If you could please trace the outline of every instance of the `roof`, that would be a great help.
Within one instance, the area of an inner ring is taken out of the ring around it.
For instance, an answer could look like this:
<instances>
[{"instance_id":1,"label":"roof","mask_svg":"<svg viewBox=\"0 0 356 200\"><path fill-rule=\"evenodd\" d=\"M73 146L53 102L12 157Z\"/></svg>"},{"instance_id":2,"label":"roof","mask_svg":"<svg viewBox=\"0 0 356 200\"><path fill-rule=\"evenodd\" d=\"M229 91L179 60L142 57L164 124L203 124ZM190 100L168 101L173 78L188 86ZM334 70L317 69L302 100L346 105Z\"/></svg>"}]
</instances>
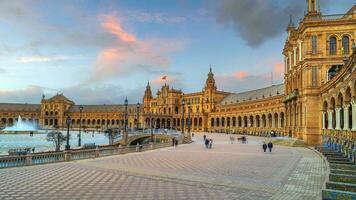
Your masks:
<instances>
[{"instance_id":1,"label":"roof","mask_svg":"<svg viewBox=\"0 0 356 200\"><path fill-rule=\"evenodd\" d=\"M40 111L40 104L26 104L8 103L0 103L0 111L13 111L11 112L17 111L21 112L26 111L35 112Z\"/></svg>"},{"instance_id":2,"label":"roof","mask_svg":"<svg viewBox=\"0 0 356 200\"><path fill-rule=\"evenodd\" d=\"M284 84L280 84L276 85L273 85L269 87L239 93L231 94L225 97L220 103L222 105L224 105L236 103L247 101L252 101L257 99L261 99L271 97L282 95L284 94Z\"/></svg>"},{"instance_id":3,"label":"roof","mask_svg":"<svg viewBox=\"0 0 356 200\"><path fill-rule=\"evenodd\" d=\"M83 108L82 112L124 112L125 106L122 104L115 104L113 105L81 105ZM80 112L80 105L74 105L69 108L68 112ZM136 104L129 104L128 107L128 109L136 109Z\"/></svg>"},{"instance_id":4,"label":"roof","mask_svg":"<svg viewBox=\"0 0 356 200\"><path fill-rule=\"evenodd\" d=\"M70 100L62 94L58 94L48 99L48 101L66 101L74 104L74 102Z\"/></svg>"}]
</instances>

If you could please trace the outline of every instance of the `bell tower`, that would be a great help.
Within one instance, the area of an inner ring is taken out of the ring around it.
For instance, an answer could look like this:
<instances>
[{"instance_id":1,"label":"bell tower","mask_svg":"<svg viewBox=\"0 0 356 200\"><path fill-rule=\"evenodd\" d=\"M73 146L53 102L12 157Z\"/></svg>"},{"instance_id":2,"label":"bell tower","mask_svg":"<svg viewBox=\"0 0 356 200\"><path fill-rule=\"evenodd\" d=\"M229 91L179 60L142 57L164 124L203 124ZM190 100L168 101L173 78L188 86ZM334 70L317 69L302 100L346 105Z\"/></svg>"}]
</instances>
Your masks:
<instances>
[{"instance_id":1,"label":"bell tower","mask_svg":"<svg viewBox=\"0 0 356 200\"><path fill-rule=\"evenodd\" d=\"M317 0L307 0L307 8L308 14L314 14L318 12L317 7L318 3L317 5Z\"/></svg>"},{"instance_id":2,"label":"bell tower","mask_svg":"<svg viewBox=\"0 0 356 200\"><path fill-rule=\"evenodd\" d=\"M151 87L148 81L145 91L145 93L143 99L143 109L145 113L149 112L150 110L150 104L152 97L153 99L152 94Z\"/></svg>"},{"instance_id":3,"label":"bell tower","mask_svg":"<svg viewBox=\"0 0 356 200\"><path fill-rule=\"evenodd\" d=\"M215 107L214 102L215 96L217 89L215 82L214 76L211 66L210 67L207 80L206 81L205 86L203 92L204 90L204 95L203 99L204 105L205 103L203 110L204 108L205 112L211 112L214 108Z\"/></svg>"}]
</instances>

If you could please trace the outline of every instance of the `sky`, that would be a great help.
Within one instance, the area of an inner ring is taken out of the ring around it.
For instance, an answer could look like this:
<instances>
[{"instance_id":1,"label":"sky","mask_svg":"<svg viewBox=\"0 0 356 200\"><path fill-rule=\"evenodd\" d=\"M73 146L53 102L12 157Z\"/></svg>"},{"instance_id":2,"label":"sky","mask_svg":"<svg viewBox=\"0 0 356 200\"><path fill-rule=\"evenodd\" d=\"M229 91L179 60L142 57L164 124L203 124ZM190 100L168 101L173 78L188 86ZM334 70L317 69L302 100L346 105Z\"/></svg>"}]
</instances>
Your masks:
<instances>
[{"instance_id":1,"label":"sky","mask_svg":"<svg viewBox=\"0 0 356 200\"><path fill-rule=\"evenodd\" d=\"M132 0L64 0L60 1L48 0L0 0L0 102L27 103L39 103L43 93L47 98L58 93L62 93L77 104L121 104L126 96L131 104L141 100L147 83L150 82L154 94L165 83L177 89L182 89L185 93L201 91L211 65L218 89L230 92L238 92L260 88L283 82L283 62L282 51L286 37L286 28L291 14L295 24L299 22L306 8L306 1L296 0L169 0ZM354 0L318 0L322 14L335 14L344 13L355 4ZM162 80L161 76L167 76L167 80Z\"/></svg>"}]
</instances>

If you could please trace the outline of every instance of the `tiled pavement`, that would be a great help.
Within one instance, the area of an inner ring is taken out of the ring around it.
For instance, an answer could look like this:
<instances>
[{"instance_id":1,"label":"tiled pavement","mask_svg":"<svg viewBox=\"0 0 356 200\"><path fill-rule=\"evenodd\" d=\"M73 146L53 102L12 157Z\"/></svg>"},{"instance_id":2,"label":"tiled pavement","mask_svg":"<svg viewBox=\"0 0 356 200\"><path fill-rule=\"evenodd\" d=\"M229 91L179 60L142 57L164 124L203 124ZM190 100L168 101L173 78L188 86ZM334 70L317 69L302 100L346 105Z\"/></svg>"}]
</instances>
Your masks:
<instances>
[{"instance_id":1,"label":"tiled pavement","mask_svg":"<svg viewBox=\"0 0 356 200\"><path fill-rule=\"evenodd\" d=\"M262 138L249 137L249 144L245 145L239 144L229 144L227 141L228 135L209 134L214 140L214 147L210 150L204 148L202 142L201 135L197 134L195 144L182 145L177 148L169 148L146 152L71 162L19 168L5 169L0 170L0 199L108 199L269 199L318 199L325 175L325 165L320 157L311 150L302 148L275 147L273 153L262 153L260 145Z\"/></svg>"}]
</instances>

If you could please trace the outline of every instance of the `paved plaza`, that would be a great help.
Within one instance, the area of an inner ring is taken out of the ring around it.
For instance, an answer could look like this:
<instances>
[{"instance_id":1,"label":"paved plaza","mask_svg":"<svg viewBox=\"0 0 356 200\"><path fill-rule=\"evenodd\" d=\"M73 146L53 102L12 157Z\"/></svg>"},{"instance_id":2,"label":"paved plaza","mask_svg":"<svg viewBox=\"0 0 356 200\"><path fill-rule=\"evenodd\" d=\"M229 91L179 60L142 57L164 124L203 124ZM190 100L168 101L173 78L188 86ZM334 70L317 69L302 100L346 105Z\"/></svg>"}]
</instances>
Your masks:
<instances>
[{"instance_id":1,"label":"paved plaza","mask_svg":"<svg viewBox=\"0 0 356 200\"><path fill-rule=\"evenodd\" d=\"M212 149L204 149L202 134L196 134L194 138L195 143L187 145L181 145L176 148L171 147L152 151L70 162L18 168L4 169L0 170L0 199L125 199L246 199L319 199L326 174L326 166L322 158L312 150L305 148L295 148L275 146L272 153L262 153L261 143L265 138L250 136L248 144L231 144L228 140L231 135L219 134L207 134L208 138L213 138L214 144Z\"/></svg>"}]
</instances>

